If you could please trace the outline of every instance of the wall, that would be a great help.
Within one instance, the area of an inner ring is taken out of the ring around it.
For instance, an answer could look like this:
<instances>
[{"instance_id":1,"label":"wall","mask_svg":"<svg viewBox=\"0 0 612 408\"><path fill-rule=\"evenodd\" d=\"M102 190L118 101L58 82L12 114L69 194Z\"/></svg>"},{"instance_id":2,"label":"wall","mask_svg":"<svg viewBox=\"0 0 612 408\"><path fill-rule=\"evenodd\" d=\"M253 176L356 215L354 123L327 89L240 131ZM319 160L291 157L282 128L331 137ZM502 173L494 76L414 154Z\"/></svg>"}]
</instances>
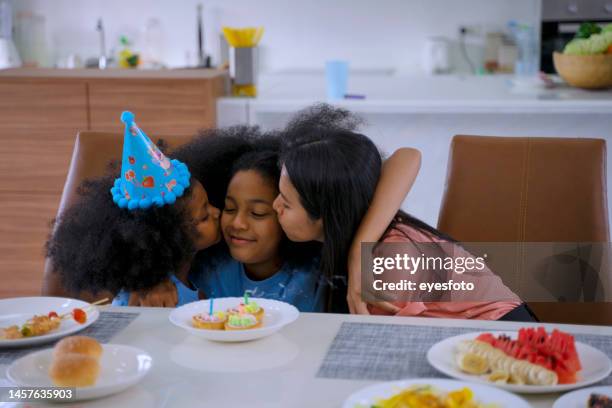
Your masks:
<instances>
[{"instance_id":1,"label":"wall","mask_svg":"<svg viewBox=\"0 0 612 408\"><path fill-rule=\"evenodd\" d=\"M515 19L535 24L539 22L540 0L321 0L298 1L294 0L213 0L202 2L205 8L206 46L217 61L219 53L218 32L223 25L236 26L263 25L266 30L262 40L261 65L264 71L304 69L322 69L325 59L342 58L350 60L352 68L377 70L391 68L410 73L419 72L423 43L427 37L442 35L455 40L459 25L477 25L482 28L493 27L504 28L508 20ZM126 34L136 39L142 49L144 25L151 18L158 18L162 26L163 38L160 42L164 61L173 68L196 62L196 6L199 0L13 0L16 13L31 10L44 16L47 47L47 63L51 65L73 53L78 53L82 58L99 54L98 36L95 30L97 17L103 18L107 33L107 47L113 46L117 48L119 35ZM471 38L471 48L474 58L481 54L482 38ZM456 71L467 71L467 66L455 51Z\"/></svg>"}]
</instances>

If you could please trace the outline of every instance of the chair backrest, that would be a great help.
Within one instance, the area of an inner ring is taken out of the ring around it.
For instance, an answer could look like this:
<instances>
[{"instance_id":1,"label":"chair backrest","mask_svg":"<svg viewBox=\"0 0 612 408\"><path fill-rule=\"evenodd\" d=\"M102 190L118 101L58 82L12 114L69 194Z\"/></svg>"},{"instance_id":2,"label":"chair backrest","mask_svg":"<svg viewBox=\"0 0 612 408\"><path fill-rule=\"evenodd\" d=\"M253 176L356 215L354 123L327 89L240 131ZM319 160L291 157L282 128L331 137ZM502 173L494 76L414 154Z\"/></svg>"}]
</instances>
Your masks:
<instances>
[{"instance_id":1,"label":"chair backrest","mask_svg":"<svg viewBox=\"0 0 612 408\"><path fill-rule=\"evenodd\" d=\"M97 177L104 175L111 160L121 160L123 141L123 134L105 132L85 131L79 133L76 138L70 165L57 213L58 217L65 208L69 207L76 200L78 187L85 179ZM67 295L66 291L62 288L56 275L51 269L51 265L48 258L45 263L43 286L42 290L43 294L56 296ZM189 141L194 136L164 136L162 139L169 148L175 148ZM83 294L81 298L88 298L88 294Z\"/></svg>"},{"instance_id":2,"label":"chair backrest","mask_svg":"<svg viewBox=\"0 0 612 408\"><path fill-rule=\"evenodd\" d=\"M439 217L438 228L461 241L482 242L609 242L609 233L606 188L606 145L603 139L501 137L455 136L452 141L448 166L446 186Z\"/></svg>"},{"instance_id":3,"label":"chair backrest","mask_svg":"<svg viewBox=\"0 0 612 408\"><path fill-rule=\"evenodd\" d=\"M606 188L606 142L600 139L462 136L454 136L451 145L446 184L438 222L439 229L461 242L603 243L599 246L604 248L609 240L609 231ZM612 323L612 303L595 303L585 304L549 302L529 302L542 321L581 323ZM548 282L578 274L581 266L571 268L571 273L549 265L547 271L541 272ZM516 258L516 264L511 269L516 274L524 273L520 263L525 260ZM501 276L505 280L517 281L526 280L516 276ZM573 311L571 307L583 309L588 315ZM569 288L556 288L557 294ZM598 273L610 273L601 269Z\"/></svg>"}]
</instances>

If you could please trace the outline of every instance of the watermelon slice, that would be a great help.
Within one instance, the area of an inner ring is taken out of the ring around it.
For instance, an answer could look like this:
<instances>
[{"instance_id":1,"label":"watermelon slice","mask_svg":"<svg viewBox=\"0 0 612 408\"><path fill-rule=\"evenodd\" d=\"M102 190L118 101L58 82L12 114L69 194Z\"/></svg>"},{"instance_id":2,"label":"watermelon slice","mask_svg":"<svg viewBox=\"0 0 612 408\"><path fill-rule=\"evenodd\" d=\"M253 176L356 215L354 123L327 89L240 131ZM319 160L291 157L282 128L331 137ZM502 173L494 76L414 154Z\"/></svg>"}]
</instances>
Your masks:
<instances>
[{"instance_id":1,"label":"watermelon slice","mask_svg":"<svg viewBox=\"0 0 612 408\"><path fill-rule=\"evenodd\" d=\"M558 376L560 384L576 383L578 373L582 368L578 354L576 350L574 336L555 329L549 335L543 327L537 328L520 328L516 341L505 335L494 336L490 333L484 333L478 336L477 340L485 342L503 351L509 356L536 364L556 372Z\"/></svg>"}]
</instances>

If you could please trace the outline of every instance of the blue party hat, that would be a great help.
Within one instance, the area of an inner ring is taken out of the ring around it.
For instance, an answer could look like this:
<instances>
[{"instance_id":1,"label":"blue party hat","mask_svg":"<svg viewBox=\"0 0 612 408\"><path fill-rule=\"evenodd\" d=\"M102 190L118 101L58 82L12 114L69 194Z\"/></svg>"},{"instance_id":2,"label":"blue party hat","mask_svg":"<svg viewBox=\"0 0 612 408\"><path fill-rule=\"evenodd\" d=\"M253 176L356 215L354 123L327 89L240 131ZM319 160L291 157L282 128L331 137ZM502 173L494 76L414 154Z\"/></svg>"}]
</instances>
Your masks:
<instances>
[{"instance_id":1,"label":"blue party hat","mask_svg":"<svg viewBox=\"0 0 612 408\"><path fill-rule=\"evenodd\" d=\"M117 178L111 191L114 202L121 208L127 208L131 210L148 208L152 205L161 206L174 203L177 197L181 197L190 184L190 172L185 164L177 160L167 158L137 125L134 121L134 115L130 112L124 111L121 116L121 120L125 125L121 175Z\"/></svg>"}]
</instances>

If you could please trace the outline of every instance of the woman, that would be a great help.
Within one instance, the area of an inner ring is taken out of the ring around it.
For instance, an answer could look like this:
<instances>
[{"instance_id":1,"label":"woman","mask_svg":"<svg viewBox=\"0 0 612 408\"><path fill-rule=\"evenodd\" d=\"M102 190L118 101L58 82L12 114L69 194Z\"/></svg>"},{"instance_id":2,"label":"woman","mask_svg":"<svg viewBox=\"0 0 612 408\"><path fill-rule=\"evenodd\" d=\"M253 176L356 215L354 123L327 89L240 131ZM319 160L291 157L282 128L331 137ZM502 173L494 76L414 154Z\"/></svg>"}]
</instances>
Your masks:
<instances>
[{"instance_id":1,"label":"woman","mask_svg":"<svg viewBox=\"0 0 612 408\"><path fill-rule=\"evenodd\" d=\"M381 177L381 172L396 173L388 168L396 165L388 161L383 169L381 155L372 141L363 135L353 132L356 123L348 112L321 104L299 113L286 129L281 159L282 168L279 189L280 193L274 204L284 231L290 239L298 241L322 241L321 271L338 283L332 291L331 311L341 312L348 305L351 312L364 313L370 312L410 315L466 318L534 320L529 312L516 296L499 281L495 287L496 293L488 293L488 298L497 296L501 301L473 302L412 302L381 303L368 307L361 299L361 242L378 242L431 243L442 242L453 245L458 252L462 250L453 240L434 228L396 209L414 181L420 164L420 155L411 148L398 153L404 156L398 163L408 161L414 163L398 185L392 177ZM348 288L340 283L348 276ZM488 269L488 278L496 278Z\"/></svg>"}]
</instances>

